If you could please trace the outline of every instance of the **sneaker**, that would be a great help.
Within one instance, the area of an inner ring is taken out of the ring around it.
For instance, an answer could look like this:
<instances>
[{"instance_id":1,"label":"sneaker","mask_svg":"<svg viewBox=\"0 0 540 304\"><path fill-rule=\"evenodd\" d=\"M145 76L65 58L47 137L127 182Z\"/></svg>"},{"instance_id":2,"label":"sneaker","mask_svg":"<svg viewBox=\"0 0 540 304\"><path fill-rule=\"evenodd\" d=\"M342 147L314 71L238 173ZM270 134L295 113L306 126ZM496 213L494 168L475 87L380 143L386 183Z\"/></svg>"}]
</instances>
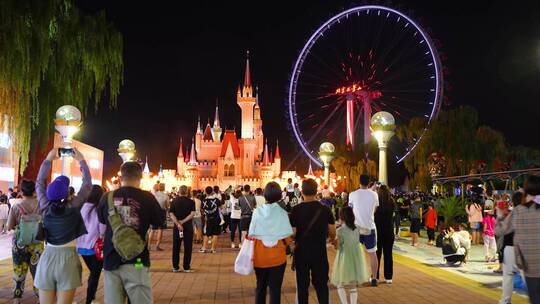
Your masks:
<instances>
[{"instance_id":1,"label":"sneaker","mask_svg":"<svg viewBox=\"0 0 540 304\"><path fill-rule=\"evenodd\" d=\"M213 249L209 251L212 253L215 254L216 252L217 251Z\"/></svg>"},{"instance_id":2,"label":"sneaker","mask_svg":"<svg viewBox=\"0 0 540 304\"><path fill-rule=\"evenodd\" d=\"M378 284L376 279L372 279L370 284L371 284L372 287L377 287Z\"/></svg>"},{"instance_id":3,"label":"sneaker","mask_svg":"<svg viewBox=\"0 0 540 304\"><path fill-rule=\"evenodd\" d=\"M392 284L392 280L390 279L388 280L387 278L385 281L386 284Z\"/></svg>"},{"instance_id":4,"label":"sneaker","mask_svg":"<svg viewBox=\"0 0 540 304\"><path fill-rule=\"evenodd\" d=\"M206 253L206 249L202 248L197 251L200 253Z\"/></svg>"},{"instance_id":5,"label":"sneaker","mask_svg":"<svg viewBox=\"0 0 540 304\"><path fill-rule=\"evenodd\" d=\"M232 249L236 248L236 247L234 243L232 243L231 246Z\"/></svg>"},{"instance_id":6,"label":"sneaker","mask_svg":"<svg viewBox=\"0 0 540 304\"><path fill-rule=\"evenodd\" d=\"M173 268L172 271L173 273L177 273L181 270L174 268Z\"/></svg>"},{"instance_id":7,"label":"sneaker","mask_svg":"<svg viewBox=\"0 0 540 304\"><path fill-rule=\"evenodd\" d=\"M191 269L186 269L188 270L183 270L184 273L192 273L196 271L197 270Z\"/></svg>"}]
</instances>

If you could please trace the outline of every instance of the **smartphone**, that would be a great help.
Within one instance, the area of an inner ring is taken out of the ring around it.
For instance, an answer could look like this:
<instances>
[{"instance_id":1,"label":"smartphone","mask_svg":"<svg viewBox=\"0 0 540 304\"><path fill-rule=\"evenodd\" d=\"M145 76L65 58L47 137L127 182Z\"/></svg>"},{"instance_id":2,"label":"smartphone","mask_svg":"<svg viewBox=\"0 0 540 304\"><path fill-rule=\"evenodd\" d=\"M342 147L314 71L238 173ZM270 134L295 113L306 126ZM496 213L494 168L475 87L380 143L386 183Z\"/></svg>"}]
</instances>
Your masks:
<instances>
[{"instance_id":1,"label":"smartphone","mask_svg":"<svg viewBox=\"0 0 540 304\"><path fill-rule=\"evenodd\" d=\"M74 150L71 148L59 148L58 151L59 157L70 157L74 155Z\"/></svg>"}]
</instances>

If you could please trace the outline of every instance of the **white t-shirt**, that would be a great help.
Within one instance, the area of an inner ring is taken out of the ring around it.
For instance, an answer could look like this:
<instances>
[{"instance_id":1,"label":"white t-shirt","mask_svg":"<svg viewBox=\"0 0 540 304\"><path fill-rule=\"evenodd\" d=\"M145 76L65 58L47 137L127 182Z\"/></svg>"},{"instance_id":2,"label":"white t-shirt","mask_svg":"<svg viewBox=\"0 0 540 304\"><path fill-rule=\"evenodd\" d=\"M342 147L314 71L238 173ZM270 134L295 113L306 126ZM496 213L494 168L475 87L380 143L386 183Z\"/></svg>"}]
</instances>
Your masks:
<instances>
[{"instance_id":1,"label":"white t-shirt","mask_svg":"<svg viewBox=\"0 0 540 304\"><path fill-rule=\"evenodd\" d=\"M231 208L231 219L241 219L241 211L240 204L238 199L234 197L232 197L230 198Z\"/></svg>"},{"instance_id":2,"label":"white t-shirt","mask_svg":"<svg viewBox=\"0 0 540 304\"><path fill-rule=\"evenodd\" d=\"M379 206L378 196L377 193L369 189L359 189L349 194L349 204L353 209L355 217L355 224L363 228L376 229L374 218L374 213L377 206Z\"/></svg>"},{"instance_id":3,"label":"white t-shirt","mask_svg":"<svg viewBox=\"0 0 540 304\"><path fill-rule=\"evenodd\" d=\"M260 196L256 195L255 198L256 203L256 207L258 208L264 205L266 202L265 198L262 196Z\"/></svg>"}]
</instances>

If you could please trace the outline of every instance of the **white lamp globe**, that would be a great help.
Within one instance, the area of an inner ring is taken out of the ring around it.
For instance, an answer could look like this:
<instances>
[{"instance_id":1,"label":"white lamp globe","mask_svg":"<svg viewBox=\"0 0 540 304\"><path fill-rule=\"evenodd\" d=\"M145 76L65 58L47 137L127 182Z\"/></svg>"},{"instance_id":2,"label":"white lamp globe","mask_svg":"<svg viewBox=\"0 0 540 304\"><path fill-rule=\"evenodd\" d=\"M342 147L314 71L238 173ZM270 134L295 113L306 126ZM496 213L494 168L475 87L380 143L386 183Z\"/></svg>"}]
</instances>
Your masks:
<instances>
[{"instance_id":1,"label":"white lamp globe","mask_svg":"<svg viewBox=\"0 0 540 304\"><path fill-rule=\"evenodd\" d=\"M371 126L391 126L395 125L395 120L392 114L388 112L384 111L381 111L374 114L371 119Z\"/></svg>"},{"instance_id":2,"label":"white lamp globe","mask_svg":"<svg viewBox=\"0 0 540 304\"><path fill-rule=\"evenodd\" d=\"M319 150L319 152L330 153L334 153L335 151L335 147L332 143L328 142L324 142L320 145Z\"/></svg>"},{"instance_id":3,"label":"white lamp globe","mask_svg":"<svg viewBox=\"0 0 540 304\"><path fill-rule=\"evenodd\" d=\"M80 125L82 118L82 117L81 113L79 109L71 105L64 105L59 108L56 112L56 121L60 122L64 122L65 124L72 125Z\"/></svg>"},{"instance_id":4,"label":"white lamp globe","mask_svg":"<svg viewBox=\"0 0 540 304\"><path fill-rule=\"evenodd\" d=\"M118 152L123 153L130 152L134 152L135 150L135 143L132 141L128 139L123 139L119 144L118 148Z\"/></svg>"}]
</instances>

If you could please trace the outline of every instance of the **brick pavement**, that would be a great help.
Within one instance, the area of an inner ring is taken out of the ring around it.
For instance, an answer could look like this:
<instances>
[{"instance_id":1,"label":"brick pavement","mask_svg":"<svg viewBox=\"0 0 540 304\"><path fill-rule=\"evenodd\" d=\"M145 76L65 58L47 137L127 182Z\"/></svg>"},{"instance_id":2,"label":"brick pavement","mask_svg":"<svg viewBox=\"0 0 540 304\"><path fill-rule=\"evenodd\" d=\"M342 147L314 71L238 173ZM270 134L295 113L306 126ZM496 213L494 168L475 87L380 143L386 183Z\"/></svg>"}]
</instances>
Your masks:
<instances>
[{"instance_id":1,"label":"brick pavement","mask_svg":"<svg viewBox=\"0 0 540 304\"><path fill-rule=\"evenodd\" d=\"M194 273L172 273L170 259L172 243L170 230L164 232L164 251L160 252L152 251L152 276L154 299L154 303L253 303L255 282L255 276L241 276L233 273L233 264L238 250L231 249L228 240L223 235L220 240L218 253L212 254L194 253L192 267L198 271ZM389 303L454 303L458 302L479 304L488 303L496 303L496 299L500 293L481 286L473 286L472 282L453 277L443 270L428 267L412 260L397 255L394 267L394 284L390 285L380 284L377 288L363 287L359 289L359 303ZM10 303L12 283L11 278L11 259L0 260L0 303ZM285 275L282 293L282 303L294 303L295 291L295 284L294 273L288 269ZM28 279L23 303L37 303L31 292L32 279ZM86 285L77 290L76 301L84 304ZM340 303L335 288L331 287L331 293L332 303ZM98 290L97 299L102 300L103 294L103 276ZM316 298L312 289L310 297L310 303L316 303ZM459 281L468 286L461 287L455 284ZM334 251L330 249L329 254L332 262ZM199 249L197 244L193 250ZM82 277L86 278L86 270Z\"/></svg>"}]
</instances>

